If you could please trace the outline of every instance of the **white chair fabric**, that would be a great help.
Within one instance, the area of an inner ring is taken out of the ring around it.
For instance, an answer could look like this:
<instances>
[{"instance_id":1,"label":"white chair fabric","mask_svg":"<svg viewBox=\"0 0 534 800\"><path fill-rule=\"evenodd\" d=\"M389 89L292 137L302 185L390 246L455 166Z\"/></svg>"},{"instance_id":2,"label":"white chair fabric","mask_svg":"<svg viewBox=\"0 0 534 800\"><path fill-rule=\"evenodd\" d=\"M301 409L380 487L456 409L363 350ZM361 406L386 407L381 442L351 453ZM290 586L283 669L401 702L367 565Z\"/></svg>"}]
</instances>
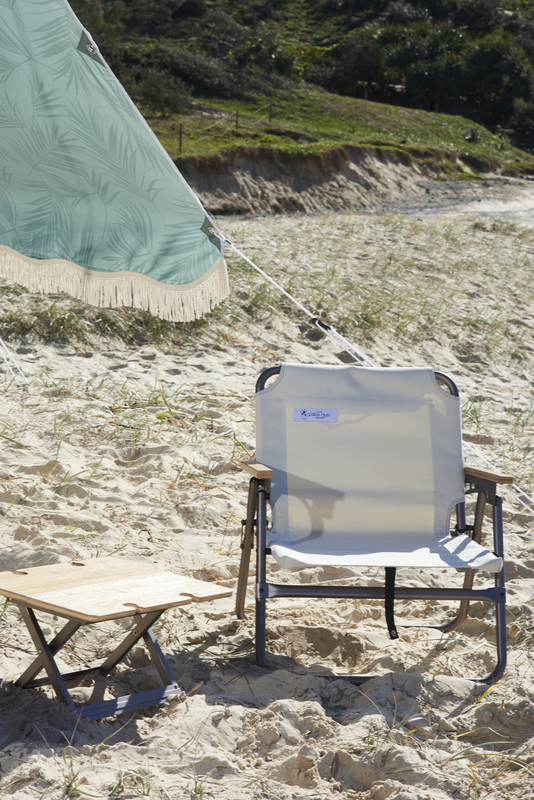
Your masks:
<instances>
[{"instance_id":1,"label":"white chair fabric","mask_svg":"<svg viewBox=\"0 0 534 800\"><path fill-rule=\"evenodd\" d=\"M274 558L284 568L310 566L374 566L378 567L471 568L499 573L503 560L465 535L449 536L451 511L464 499L464 483L459 400L439 385L431 369L372 369L350 366L325 366L284 364L277 379L256 395L257 460L274 470L270 498L273 509L273 527L268 543Z\"/></svg>"}]
</instances>

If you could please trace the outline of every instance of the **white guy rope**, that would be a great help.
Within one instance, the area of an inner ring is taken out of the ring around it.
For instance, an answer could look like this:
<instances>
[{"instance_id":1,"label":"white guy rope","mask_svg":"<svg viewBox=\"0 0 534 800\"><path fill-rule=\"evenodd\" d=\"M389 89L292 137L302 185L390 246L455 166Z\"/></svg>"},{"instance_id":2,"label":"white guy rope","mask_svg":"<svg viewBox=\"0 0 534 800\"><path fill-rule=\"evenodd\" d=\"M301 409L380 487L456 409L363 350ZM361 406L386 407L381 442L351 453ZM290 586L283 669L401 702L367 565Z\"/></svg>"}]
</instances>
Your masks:
<instances>
[{"instance_id":1,"label":"white guy rope","mask_svg":"<svg viewBox=\"0 0 534 800\"><path fill-rule=\"evenodd\" d=\"M324 323L319 319L243 253L215 227L208 229L224 244L228 245L232 249L269 282L289 299L307 315L311 318L315 325L339 345L361 365L376 368L376 366L368 357L349 342L331 326ZM513 487L518 494L511 490L507 485L503 485L503 489L529 511L534 514L534 500L518 486L514 482ZM465 457L476 463L480 467L484 466L477 459L481 460L485 466L499 472L488 460L467 442L463 442L463 450ZM523 496L529 502L523 502Z\"/></svg>"},{"instance_id":2,"label":"white guy rope","mask_svg":"<svg viewBox=\"0 0 534 800\"><path fill-rule=\"evenodd\" d=\"M267 280L289 299L306 314L311 318L315 325L339 345L362 365L367 365L372 367L376 366L371 360L349 342L331 326L327 325L319 320L316 316L290 294L286 290L245 255L234 244L215 228L209 228L209 231L218 237L220 241L229 246L242 258Z\"/></svg>"},{"instance_id":3,"label":"white guy rope","mask_svg":"<svg viewBox=\"0 0 534 800\"><path fill-rule=\"evenodd\" d=\"M28 380L22 371L13 355L4 342L0 337L0 352L8 368L16 383L19 384L19 380L13 370L11 364L13 364L22 377L24 382L28 383Z\"/></svg>"}]
</instances>

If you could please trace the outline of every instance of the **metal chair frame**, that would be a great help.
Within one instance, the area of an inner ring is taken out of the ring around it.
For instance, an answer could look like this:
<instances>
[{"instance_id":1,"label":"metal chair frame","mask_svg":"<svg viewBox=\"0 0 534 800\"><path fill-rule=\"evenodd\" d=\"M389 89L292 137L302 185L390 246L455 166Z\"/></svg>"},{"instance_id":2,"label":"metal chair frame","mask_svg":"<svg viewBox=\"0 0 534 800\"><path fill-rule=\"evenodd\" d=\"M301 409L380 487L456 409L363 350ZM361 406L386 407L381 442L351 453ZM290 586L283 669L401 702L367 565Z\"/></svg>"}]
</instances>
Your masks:
<instances>
[{"instance_id":1,"label":"metal chair frame","mask_svg":"<svg viewBox=\"0 0 534 800\"><path fill-rule=\"evenodd\" d=\"M270 477L262 476L261 470L267 475L269 469L258 464L257 476L250 478L246 519L243 523L242 551L236 601L236 614L239 619L247 619L245 612L245 600L252 549L256 538L256 631L255 648L257 665L268 666L266 659L266 604L268 600L285 597L304 598L336 598L385 600L387 587L353 586L307 586L269 583L266 579L266 558L270 553L267 543L267 507L270 491ZM461 600L457 616L450 623L426 626L444 632L450 632L460 627L467 617L470 601L479 600L493 603L495 608L497 659L496 667L486 676L470 679L477 683L492 684L501 678L506 666L506 601L504 567L495 576L493 587L473 589L475 569L466 568L463 588L442 589L394 587L395 599ZM467 532L476 543L481 544L483 522L486 504L492 508L494 554L499 557L504 558L502 498L495 493L499 477L503 477L503 483L509 483L511 479L485 470L466 469L466 494L478 493L473 525L467 525L465 519L465 503L458 503L456 533ZM280 366L264 370L257 382L256 391L261 391L270 377L280 372ZM339 675L357 685L375 677L375 675ZM442 373L435 373L437 379L447 385L452 394L459 395L454 382Z\"/></svg>"}]
</instances>

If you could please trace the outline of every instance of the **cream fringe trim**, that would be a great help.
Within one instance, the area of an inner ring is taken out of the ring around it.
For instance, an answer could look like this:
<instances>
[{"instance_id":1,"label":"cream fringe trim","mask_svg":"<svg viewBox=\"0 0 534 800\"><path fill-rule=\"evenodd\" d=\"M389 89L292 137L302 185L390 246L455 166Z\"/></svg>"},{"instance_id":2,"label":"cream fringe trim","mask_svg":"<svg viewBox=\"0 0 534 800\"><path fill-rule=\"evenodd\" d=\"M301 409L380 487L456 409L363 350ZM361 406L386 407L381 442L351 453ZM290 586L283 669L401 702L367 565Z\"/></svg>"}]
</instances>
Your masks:
<instances>
[{"instance_id":1,"label":"cream fringe trim","mask_svg":"<svg viewBox=\"0 0 534 800\"><path fill-rule=\"evenodd\" d=\"M0 245L0 275L13 283L19 283L33 292L65 292L89 304L102 307L115 307L130 306L149 311L160 318L176 322L185 322L193 320L210 311L229 294L229 288L225 260L220 256L204 276L193 282L182 286L164 284L141 274L127 271L113 272L97 272L79 266L69 261L60 259L42 260L27 257L8 247Z\"/></svg>"}]
</instances>

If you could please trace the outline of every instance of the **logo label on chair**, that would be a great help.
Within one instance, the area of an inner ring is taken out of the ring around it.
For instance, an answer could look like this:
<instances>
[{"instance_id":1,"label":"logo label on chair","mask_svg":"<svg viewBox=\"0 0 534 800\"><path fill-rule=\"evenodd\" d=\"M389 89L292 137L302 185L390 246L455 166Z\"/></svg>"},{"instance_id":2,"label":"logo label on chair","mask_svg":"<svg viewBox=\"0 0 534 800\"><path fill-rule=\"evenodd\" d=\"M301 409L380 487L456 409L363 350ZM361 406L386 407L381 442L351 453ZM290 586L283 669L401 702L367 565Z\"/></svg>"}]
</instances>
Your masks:
<instances>
[{"instance_id":1,"label":"logo label on chair","mask_svg":"<svg viewBox=\"0 0 534 800\"><path fill-rule=\"evenodd\" d=\"M293 421L300 422L300 421L307 422L312 421L336 423L338 422L338 409L332 409L302 408L293 408Z\"/></svg>"}]
</instances>

